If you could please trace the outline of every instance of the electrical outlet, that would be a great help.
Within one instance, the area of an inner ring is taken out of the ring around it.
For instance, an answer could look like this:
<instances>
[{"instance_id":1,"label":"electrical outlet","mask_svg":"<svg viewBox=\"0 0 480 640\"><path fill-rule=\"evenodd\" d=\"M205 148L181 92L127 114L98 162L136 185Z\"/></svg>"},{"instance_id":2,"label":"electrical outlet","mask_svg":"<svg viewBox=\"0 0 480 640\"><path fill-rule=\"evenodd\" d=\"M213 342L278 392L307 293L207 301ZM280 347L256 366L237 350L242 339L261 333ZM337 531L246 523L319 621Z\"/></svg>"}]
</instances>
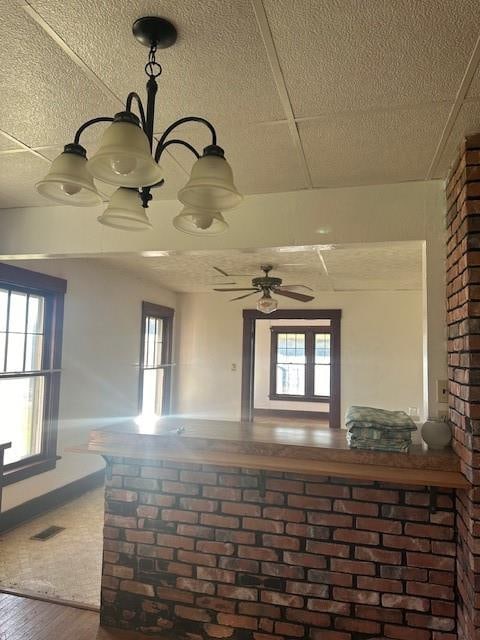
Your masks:
<instances>
[{"instance_id":1,"label":"electrical outlet","mask_svg":"<svg viewBox=\"0 0 480 640\"><path fill-rule=\"evenodd\" d=\"M437 402L442 403L447 403L448 401L448 381L446 380L437 380Z\"/></svg>"},{"instance_id":2,"label":"electrical outlet","mask_svg":"<svg viewBox=\"0 0 480 640\"><path fill-rule=\"evenodd\" d=\"M231 371L233 372L237 371L237 365L236 363L232 363L231 366Z\"/></svg>"}]
</instances>

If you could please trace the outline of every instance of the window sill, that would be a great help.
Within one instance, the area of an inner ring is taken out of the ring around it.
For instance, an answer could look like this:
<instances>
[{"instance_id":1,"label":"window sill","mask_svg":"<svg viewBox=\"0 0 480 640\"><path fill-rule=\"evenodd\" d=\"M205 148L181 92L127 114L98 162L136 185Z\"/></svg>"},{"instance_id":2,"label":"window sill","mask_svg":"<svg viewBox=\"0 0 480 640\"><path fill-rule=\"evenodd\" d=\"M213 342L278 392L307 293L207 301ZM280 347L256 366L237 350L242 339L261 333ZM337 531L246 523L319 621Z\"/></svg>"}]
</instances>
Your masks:
<instances>
[{"instance_id":1,"label":"window sill","mask_svg":"<svg viewBox=\"0 0 480 640\"><path fill-rule=\"evenodd\" d=\"M309 402L326 403L330 402L330 396L300 396L290 395L270 394L269 397L270 400L286 401L297 402Z\"/></svg>"},{"instance_id":2,"label":"window sill","mask_svg":"<svg viewBox=\"0 0 480 640\"><path fill-rule=\"evenodd\" d=\"M42 473L52 470L56 468L56 462L60 459L59 455L54 458L50 458L31 461L24 461L10 465L5 466L3 477L2 486L6 486L29 478Z\"/></svg>"}]
</instances>

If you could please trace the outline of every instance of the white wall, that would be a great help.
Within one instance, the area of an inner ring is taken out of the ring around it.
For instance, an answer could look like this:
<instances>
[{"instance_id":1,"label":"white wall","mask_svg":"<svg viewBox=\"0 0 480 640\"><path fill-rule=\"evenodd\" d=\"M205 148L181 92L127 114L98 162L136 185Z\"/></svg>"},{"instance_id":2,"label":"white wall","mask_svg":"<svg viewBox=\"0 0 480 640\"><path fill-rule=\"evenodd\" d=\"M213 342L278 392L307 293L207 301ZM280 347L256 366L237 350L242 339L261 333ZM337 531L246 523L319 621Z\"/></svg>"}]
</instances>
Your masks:
<instances>
[{"instance_id":1,"label":"white wall","mask_svg":"<svg viewBox=\"0 0 480 640\"><path fill-rule=\"evenodd\" d=\"M124 416L137 414L141 310L141 300L176 307L176 295L121 271L103 265L96 261L78 259L74 260L37 260L11 263L17 266L65 278L68 284L65 302L61 388L60 394L58 454L63 458L57 462L56 469L8 486L4 489L2 511L94 472L104 465L100 456L66 453L65 449L73 445L87 443L89 430Z\"/></svg>"},{"instance_id":2,"label":"white wall","mask_svg":"<svg viewBox=\"0 0 480 640\"><path fill-rule=\"evenodd\" d=\"M230 232L201 239L201 249L262 248L280 246L420 240L426 239L426 218L437 217L444 207L443 181L436 180L353 187L316 189L246 196L239 208L224 214L230 226ZM156 252L160 250L197 251L200 246L198 238L177 232L170 222L183 206L176 200L154 200L147 211L154 227L150 233L122 234L107 227L98 227L97 216L103 212L104 206L83 208L80 216L77 208L63 205L2 210L0 217L0 259L64 256L105 255L109 253Z\"/></svg>"},{"instance_id":3,"label":"white wall","mask_svg":"<svg viewBox=\"0 0 480 640\"><path fill-rule=\"evenodd\" d=\"M268 319L256 320L255 337L254 409L264 409L329 412L329 403L311 402L299 402L280 400L270 400L270 370L271 348L271 332L270 330L272 326L298 326L302 325L313 326L323 326L331 324L328 320L284 320L280 319L273 321Z\"/></svg>"},{"instance_id":4,"label":"white wall","mask_svg":"<svg viewBox=\"0 0 480 640\"><path fill-rule=\"evenodd\" d=\"M322 292L309 306L313 308L342 308L341 334L341 371L342 415L350 404L371 405L392 409L422 408L423 399L422 376L422 295L420 291L360 292ZM181 343L178 354L176 408L179 413L197 416L238 420L240 416L242 338L242 302L231 303L220 294L180 294L179 298ZM298 303L283 307L298 308ZM236 365L236 370L232 372L232 365Z\"/></svg>"}]
</instances>

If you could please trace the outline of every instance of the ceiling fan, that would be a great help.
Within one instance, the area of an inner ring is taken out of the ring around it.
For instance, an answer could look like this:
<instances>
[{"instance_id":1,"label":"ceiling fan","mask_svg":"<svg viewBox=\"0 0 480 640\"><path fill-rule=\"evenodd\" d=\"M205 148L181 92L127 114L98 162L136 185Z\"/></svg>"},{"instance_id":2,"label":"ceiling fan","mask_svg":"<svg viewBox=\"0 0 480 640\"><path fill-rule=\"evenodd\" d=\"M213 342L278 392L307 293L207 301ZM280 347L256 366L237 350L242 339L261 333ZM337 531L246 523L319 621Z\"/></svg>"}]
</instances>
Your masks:
<instances>
[{"instance_id":1,"label":"ceiling fan","mask_svg":"<svg viewBox=\"0 0 480 640\"><path fill-rule=\"evenodd\" d=\"M230 274L228 273L224 270L218 267L212 265L212 267L217 273L225 278L230 279L232 279L238 277L252 277L252 274ZM215 285L221 284L224 285L235 285L238 283L234 281L225 281L221 283L218 282L210 284Z\"/></svg>"},{"instance_id":2,"label":"ceiling fan","mask_svg":"<svg viewBox=\"0 0 480 640\"><path fill-rule=\"evenodd\" d=\"M270 313L276 310L278 306L278 301L271 296L272 292L277 295L284 296L302 302L309 302L315 297L294 291L297 289L304 289L312 291L310 287L301 284L293 285L282 285L282 278L269 276L270 271L274 268L270 265L263 265L259 268L264 272L264 276L256 277L252 279L252 287L248 288L214 288L214 291L228 292L239 291L248 291L249 293L236 297L229 301L239 300L258 293L263 293L257 304L257 309L265 313Z\"/></svg>"}]
</instances>

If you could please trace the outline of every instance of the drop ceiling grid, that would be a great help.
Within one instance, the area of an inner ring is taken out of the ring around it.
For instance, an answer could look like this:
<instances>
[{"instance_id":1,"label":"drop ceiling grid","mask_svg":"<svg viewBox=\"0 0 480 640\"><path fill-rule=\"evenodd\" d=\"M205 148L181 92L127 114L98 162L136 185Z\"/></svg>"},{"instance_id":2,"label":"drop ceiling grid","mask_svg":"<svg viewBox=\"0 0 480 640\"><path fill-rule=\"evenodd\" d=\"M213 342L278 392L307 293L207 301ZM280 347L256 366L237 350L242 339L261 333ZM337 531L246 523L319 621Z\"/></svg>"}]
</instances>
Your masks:
<instances>
[{"instance_id":1,"label":"drop ceiling grid","mask_svg":"<svg viewBox=\"0 0 480 640\"><path fill-rule=\"evenodd\" d=\"M252 193L308 188L295 150L298 140L292 133L292 115L315 187L341 186L424 179L437 144L479 32L480 4L474 0L424 0L399 0L394 3L364 0L361 13L357 0L335 0L315 4L305 0L257 0L227 3L222 0L206 0L200 9L194 0L164 0L160 11L180 26L179 44L161 53L164 72L160 82L159 127L190 110L212 119L227 140L234 169L238 165L242 191ZM159 14L158 1L141 0L115 5L115 21L110 0L89 0L67 3L56 0L34 0L9 5L0 18L3 30L20 35L3 47L3 83L13 96L14 112L22 114L22 124L6 114L0 126L32 148L54 147L68 140L78 122L102 111L114 112L117 108L95 89L86 76L20 7L31 6L116 96L144 86L143 68L146 51L130 37L131 22L143 13ZM476 99L480 94L477 71L433 177L445 177L446 158L467 131L477 128ZM273 48L293 111L285 111L261 36L265 36L255 14L255 6L263 6ZM158 197L173 197L192 161L174 153L177 166L166 172L172 188L159 191ZM0 154L11 158L15 145L0 138ZM17 188L32 184L32 176L28 172L16 178ZM257 141L263 153L249 152L248 136ZM271 131L286 131L269 147ZM19 87L17 73L28 81L33 68L34 80ZM385 130L393 144L385 145ZM406 109L410 117L401 120Z\"/></svg>"}]
</instances>

